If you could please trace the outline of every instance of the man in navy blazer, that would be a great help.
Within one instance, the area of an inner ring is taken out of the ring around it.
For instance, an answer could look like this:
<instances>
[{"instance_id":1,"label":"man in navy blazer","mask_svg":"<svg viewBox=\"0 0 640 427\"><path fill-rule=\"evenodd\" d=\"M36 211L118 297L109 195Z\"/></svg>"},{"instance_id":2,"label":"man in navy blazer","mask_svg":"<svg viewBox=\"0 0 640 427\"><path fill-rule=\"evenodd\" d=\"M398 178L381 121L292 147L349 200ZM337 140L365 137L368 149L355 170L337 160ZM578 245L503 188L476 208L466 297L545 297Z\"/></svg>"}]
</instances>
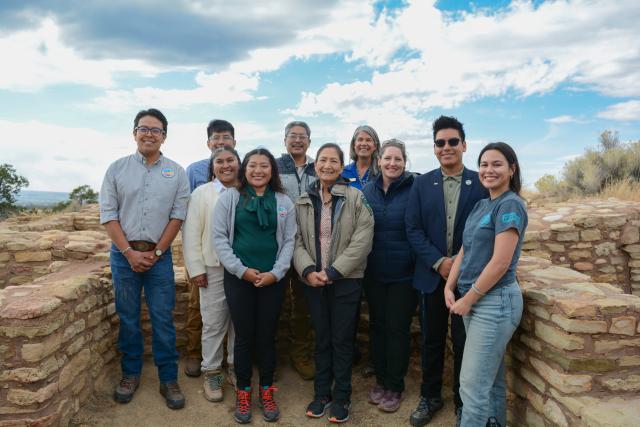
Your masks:
<instances>
[{"instance_id":1,"label":"man in navy blazer","mask_svg":"<svg viewBox=\"0 0 640 427\"><path fill-rule=\"evenodd\" d=\"M436 412L443 407L441 394L445 348L449 313L444 302L444 286L455 257L462 245L462 236L466 220L477 201L488 197L488 193L480 183L477 172L465 168L462 159L467 147L463 125L454 117L440 116L433 124L434 153L441 167L415 178L406 212L406 227L408 239L416 257L413 286L420 291L420 316L422 331L422 364L423 376L420 402L409 419L412 426L422 426L428 423ZM454 359L454 402L458 422L461 413L462 403L459 393L459 378L466 335L462 318L457 315L451 315L451 323Z\"/></svg>"}]
</instances>

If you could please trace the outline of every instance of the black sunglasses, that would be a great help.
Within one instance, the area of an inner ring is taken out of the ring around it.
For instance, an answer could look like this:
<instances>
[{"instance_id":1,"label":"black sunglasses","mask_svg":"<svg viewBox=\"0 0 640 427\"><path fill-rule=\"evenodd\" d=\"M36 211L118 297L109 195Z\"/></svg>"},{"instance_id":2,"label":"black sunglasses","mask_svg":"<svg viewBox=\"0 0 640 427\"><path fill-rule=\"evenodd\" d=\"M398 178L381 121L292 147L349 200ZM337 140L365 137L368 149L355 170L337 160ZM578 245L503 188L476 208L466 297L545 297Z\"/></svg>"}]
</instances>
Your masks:
<instances>
[{"instance_id":1,"label":"black sunglasses","mask_svg":"<svg viewBox=\"0 0 640 427\"><path fill-rule=\"evenodd\" d=\"M451 138L447 140L445 139L438 139L434 141L435 145L440 148L444 147L447 142L450 147L454 147L458 145L461 141L461 139L456 137L455 138Z\"/></svg>"}]
</instances>

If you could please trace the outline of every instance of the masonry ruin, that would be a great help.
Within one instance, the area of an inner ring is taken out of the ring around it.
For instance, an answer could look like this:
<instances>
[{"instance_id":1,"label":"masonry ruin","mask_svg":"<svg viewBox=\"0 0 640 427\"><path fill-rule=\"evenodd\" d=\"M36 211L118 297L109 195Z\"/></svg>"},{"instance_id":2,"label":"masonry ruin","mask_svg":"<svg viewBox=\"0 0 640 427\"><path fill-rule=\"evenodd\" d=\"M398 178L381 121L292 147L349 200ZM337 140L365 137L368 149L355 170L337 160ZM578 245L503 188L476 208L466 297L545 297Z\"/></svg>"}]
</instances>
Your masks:
<instances>
[{"instance_id":1,"label":"masonry ruin","mask_svg":"<svg viewBox=\"0 0 640 427\"><path fill-rule=\"evenodd\" d=\"M633 426L640 415L640 204L611 200L567 203L530 209L530 224L517 274L525 297L525 311L519 328L512 340L508 354L509 415L510 425L547 426ZM113 298L108 258L110 243L98 220L97 208L91 207L78 212L45 217L19 217L0 223L0 427L66 425L114 365L118 324ZM176 280L177 304L174 312L180 347L185 344L184 327L188 298L179 237L173 245ZM143 311L143 328L148 340L150 329L148 315Z\"/></svg>"}]
</instances>

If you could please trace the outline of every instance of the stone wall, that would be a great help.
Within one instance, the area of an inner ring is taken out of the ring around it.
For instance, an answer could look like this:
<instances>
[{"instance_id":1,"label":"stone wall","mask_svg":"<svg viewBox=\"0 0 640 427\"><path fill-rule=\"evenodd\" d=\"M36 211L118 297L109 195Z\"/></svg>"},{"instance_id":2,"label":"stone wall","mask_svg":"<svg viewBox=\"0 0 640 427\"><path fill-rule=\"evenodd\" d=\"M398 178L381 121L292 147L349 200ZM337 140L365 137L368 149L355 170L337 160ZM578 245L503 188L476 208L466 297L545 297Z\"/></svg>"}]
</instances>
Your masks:
<instances>
[{"instance_id":1,"label":"stone wall","mask_svg":"<svg viewBox=\"0 0 640 427\"><path fill-rule=\"evenodd\" d=\"M586 200L578 202L557 204L529 209L529 225L525 238L523 252L529 255L544 258L552 261L554 265L572 268L588 275L598 282L610 283L627 293L640 294L640 203L611 199L606 201L600 200Z\"/></svg>"},{"instance_id":2,"label":"stone wall","mask_svg":"<svg viewBox=\"0 0 640 427\"><path fill-rule=\"evenodd\" d=\"M510 393L509 419L511 425L544 426L634 426L640 415L640 297L622 294L620 289L609 284L593 282L590 277L575 271L551 265L550 261L522 256L518 269L518 277L523 290L525 311L519 328L511 342L508 360L508 382Z\"/></svg>"}]
</instances>

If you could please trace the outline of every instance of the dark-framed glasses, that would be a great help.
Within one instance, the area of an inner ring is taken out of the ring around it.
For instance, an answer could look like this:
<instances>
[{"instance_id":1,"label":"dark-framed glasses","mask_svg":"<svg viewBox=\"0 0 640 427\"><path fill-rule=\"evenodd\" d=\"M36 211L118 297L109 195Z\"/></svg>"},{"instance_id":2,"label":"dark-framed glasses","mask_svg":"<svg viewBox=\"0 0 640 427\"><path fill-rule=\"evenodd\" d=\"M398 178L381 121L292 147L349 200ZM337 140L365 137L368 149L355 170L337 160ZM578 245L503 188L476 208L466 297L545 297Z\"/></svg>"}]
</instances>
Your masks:
<instances>
[{"instance_id":1,"label":"dark-framed glasses","mask_svg":"<svg viewBox=\"0 0 640 427\"><path fill-rule=\"evenodd\" d=\"M209 141L216 142L222 141L226 142L230 142L233 141L233 137L229 135L212 135L209 137Z\"/></svg>"},{"instance_id":2,"label":"dark-framed glasses","mask_svg":"<svg viewBox=\"0 0 640 427\"><path fill-rule=\"evenodd\" d=\"M135 128L136 132L141 134L142 135L146 135L150 133L154 136L156 137L161 136L165 134L165 131L162 129L154 127L155 128L151 128L144 126L139 126Z\"/></svg>"},{"instance_id":3,"label":"dark-framed glasses","mask_svg":"<svg viewBox=\"0 0 640 427\"><path fill-rule=\"evenodd\" d=\"M458 145L461 141L461 139L456 137L448 139L438 139L434 141L434 143L438 148L442 148L448 143L449 147L454 147Z\"/></svg>"}]
</instances>

